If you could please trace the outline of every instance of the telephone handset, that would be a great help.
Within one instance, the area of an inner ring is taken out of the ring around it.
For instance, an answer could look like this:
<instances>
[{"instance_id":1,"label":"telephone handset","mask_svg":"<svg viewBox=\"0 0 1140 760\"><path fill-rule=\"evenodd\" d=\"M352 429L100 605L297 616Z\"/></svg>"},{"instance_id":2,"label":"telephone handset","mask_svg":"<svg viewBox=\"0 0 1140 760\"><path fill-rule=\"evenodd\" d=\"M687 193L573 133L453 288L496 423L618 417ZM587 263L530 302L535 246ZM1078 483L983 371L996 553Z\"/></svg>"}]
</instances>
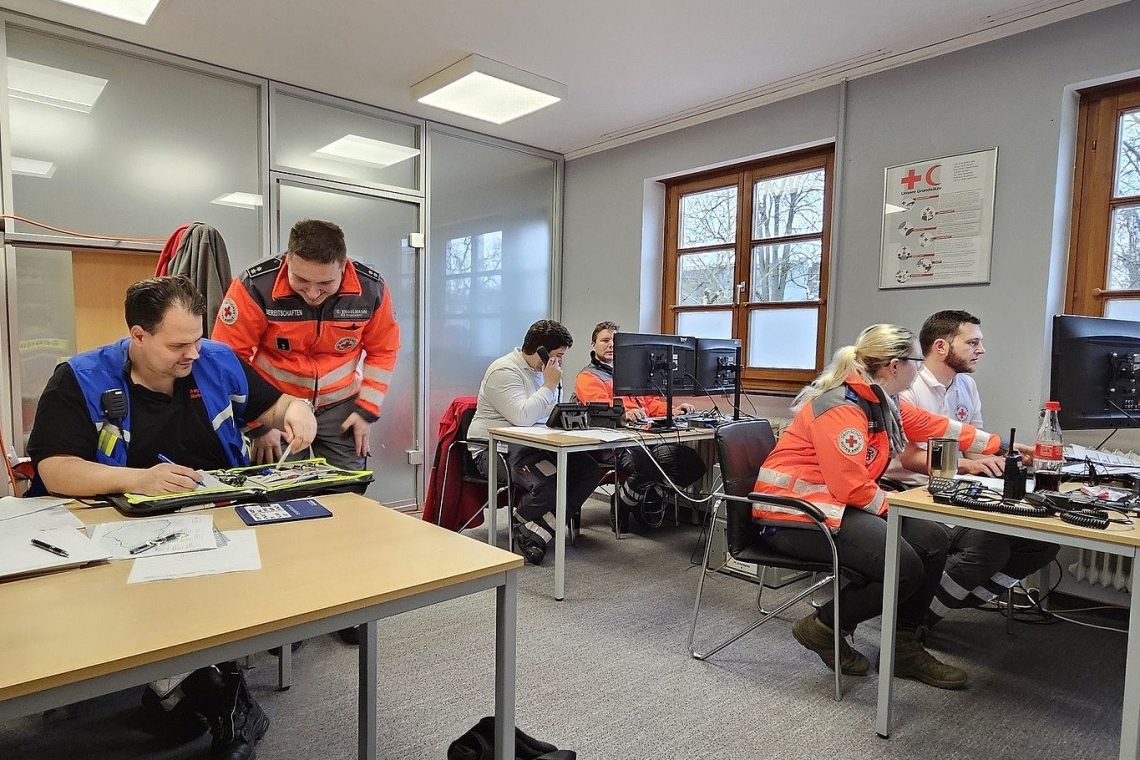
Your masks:
<instances>
[{"instance_id":1,"label":"telephone handset","mask_svg":"<svg viewBox=\"0 0 1140 760\"><path fill-rule=\"evenodd\" d=\"M549 363L550 359L550 355L548 350L544 346L539 346L536 351L538 356L542 362L543 368Z\"/></svg>"}]
</instances>

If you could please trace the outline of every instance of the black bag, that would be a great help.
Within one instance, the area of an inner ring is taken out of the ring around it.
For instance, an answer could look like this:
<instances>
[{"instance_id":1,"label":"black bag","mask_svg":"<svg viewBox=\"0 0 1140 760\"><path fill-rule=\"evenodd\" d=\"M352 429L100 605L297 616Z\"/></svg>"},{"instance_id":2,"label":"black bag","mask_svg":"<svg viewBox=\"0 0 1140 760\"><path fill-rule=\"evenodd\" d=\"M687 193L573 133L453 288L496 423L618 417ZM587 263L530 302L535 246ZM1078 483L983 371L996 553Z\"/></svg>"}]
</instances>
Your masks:
<instances>
[{"instance_id":1,"label":"black bag","mask_svg":"<svg viewBox=\"0 0 1140 760\"><path fill-rule=\"evenodd\" d=\"M494 751L494 717L489 716L481 719L478 723L449 746L446 760L493 760L495 756ZM535 739L516 727L515 732L515 760L576 760L576 752L567 750L559 750L551 744Z\"/></svg>"}]
</instances>

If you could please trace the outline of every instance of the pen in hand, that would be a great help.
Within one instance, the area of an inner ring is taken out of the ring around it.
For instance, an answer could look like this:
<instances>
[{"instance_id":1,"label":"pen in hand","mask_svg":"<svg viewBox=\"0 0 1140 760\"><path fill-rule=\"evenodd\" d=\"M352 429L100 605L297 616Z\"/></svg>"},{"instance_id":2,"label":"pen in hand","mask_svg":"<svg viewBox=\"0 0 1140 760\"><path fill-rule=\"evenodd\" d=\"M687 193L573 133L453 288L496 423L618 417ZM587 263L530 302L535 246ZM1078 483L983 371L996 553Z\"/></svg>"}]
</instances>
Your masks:
<instances>
[{"instance_id":1,"label":"pen in hand","mask_svg":"<svg viewBox=\"0 0 1140 760\"><path fill-rule=\"evenodd\" d=\"M69 558L69 553L63 549L38 539L31 539L31 544L35 547L65 558Z\"/></svg>"},{"instance_id":2,"label":"pen in hand","mask_svg":"<svg viewBox=\"0 0 1140 760\"><path fill-rule=\"evenodd\" d=\"M275 469L280 469L285 462L291 453L291 442L286 445L282 455L274 468Z\"/></svg>"},{"instance_id":3,"label":"pen in hand","mask_svg":"<svg viewBox=\"0 0 1140 760\"><path fill-rule=\"evenodd\" d=\"M153 539L133 548L129 550L129 555L136 555L145 552L162 544L167 543L183 536L185 532L180 531Z\"/></svg>"}]
</instances>

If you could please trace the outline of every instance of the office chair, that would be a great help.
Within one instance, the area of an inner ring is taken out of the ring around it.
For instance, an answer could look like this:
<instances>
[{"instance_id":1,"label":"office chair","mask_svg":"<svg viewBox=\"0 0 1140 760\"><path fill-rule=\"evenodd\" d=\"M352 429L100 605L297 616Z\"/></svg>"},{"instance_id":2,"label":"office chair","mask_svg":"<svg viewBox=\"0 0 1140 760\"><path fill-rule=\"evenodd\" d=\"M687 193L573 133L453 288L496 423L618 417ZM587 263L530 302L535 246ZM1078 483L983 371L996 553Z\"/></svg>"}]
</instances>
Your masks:
<instances>
[{"instance_id":1,"label":"office chair","mask_svg":"<svg viewBox=\"0 0 1140 760\"><path fill-rule=\"evenodd\" d=\"M832 585L836 619L839 614L840 571L836 549L823 515L815 506L801 499L752 492L759 469L776 444L774 435L768 420L758 419L729 423L718 427L715 439L724 487L711 517L703 565L699 578L688 643L689 652L696 659L705 660L828 584ZM714 523L725 504L726 534L729 554L736 560L757 565L757 603L761 616L741 630L702 652L694 645L703 589L711 552ZM761 530L766 524L752 517L752 507L757 503L765 503L798 510L810 518L813 522L789 528L786 522L777 525L784 529L821 530L828 540L832 555L830 563L803 560L773 550L761 540ZM770 612L760 605L766 567L775 567L822 574L812 584ZM842 698L840 658L841 631L837 624L834 632L835 700Z\"/></svg>"},{"instance_id":2,"label":"office chair","mask_svg":"<svg viewBox=\"0 0 1140 760\"><path fill-rule=\"evenodd\" d=\"M448 476L454 462L461 467L461 482L483 489L481 493L485 493L489 482L478 470L474 457L468 446L468 431L476 410L473 406L463 411L455 437L447 449L444 463L443 484L439 498L440 508L437 513L437 525L442 520L443 505L446 504ZM506 478L506 483L496 490L496 499L506 492L506 505L508 509L508 527L513 519L513 487L510 468L504 455L496 454L499 458L498 469ZM491 506L485 498L479 509L473 511L456 531L461 532L471 526L475 519L482 514L483 509ZM508 547L513 549L513 532L508 529Z\"/></svg>"}]
</instances>

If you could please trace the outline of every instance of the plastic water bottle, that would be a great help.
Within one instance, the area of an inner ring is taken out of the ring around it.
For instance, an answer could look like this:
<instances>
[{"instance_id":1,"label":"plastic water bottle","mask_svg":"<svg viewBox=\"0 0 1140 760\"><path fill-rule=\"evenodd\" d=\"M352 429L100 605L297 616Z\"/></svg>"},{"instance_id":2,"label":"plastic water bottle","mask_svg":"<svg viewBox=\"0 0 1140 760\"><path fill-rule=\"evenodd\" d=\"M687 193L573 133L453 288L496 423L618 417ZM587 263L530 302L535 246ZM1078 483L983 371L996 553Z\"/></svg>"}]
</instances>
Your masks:
<instances>
[{"instance_id":1,"label":"plastic water bottle","mask_svg":"<svg viewBox=\"0 0 1140 760\"><path fill-rule=\"evenodd\" d=\"M1062 433L1058 418L1060 404L1056 401L1047 401L1042 412L1042 420L1036 438L1033 461L1035 476L1035 491L1050 490L1057 491L1060 487L1063 462L1063 446Z\"/></svg>"}]
</instances>

